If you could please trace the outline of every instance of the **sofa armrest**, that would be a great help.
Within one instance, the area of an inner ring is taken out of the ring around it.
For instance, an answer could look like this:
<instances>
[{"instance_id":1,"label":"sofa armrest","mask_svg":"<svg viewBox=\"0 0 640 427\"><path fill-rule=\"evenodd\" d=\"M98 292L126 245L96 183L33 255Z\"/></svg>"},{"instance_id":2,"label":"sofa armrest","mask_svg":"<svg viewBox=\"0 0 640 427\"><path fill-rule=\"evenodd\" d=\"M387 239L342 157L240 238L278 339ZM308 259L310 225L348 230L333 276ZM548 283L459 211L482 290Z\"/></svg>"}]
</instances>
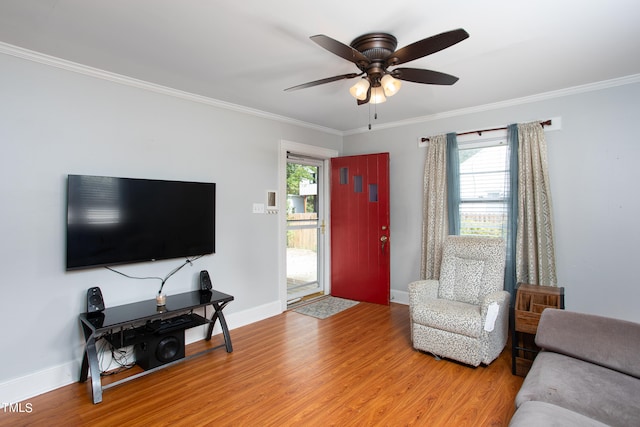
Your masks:
<instances>
[{"instance_id":1,"label":"sofa armrest","mask_svg":"<svg viewBox=\"0 0 640 427\"><path fill-rule=\"evenodd\" d=\"M483 310L487 308L490 304L494 302L498 303L501 307L505 304L508 309L509 300L511 295L506 291L496 291L486 295L480 300L480 304Z\"/></svg>"},{"instance_id":2,"label":"sofa armrest","mask_svg":"<svg viewBox=\"0 0 640 427\"><path fill-rule=\"evenodd\" d=\"M480 301L481 311L481 315L483 326L488 331L494 331L494 324L495 320L504 322L505 328L508 322L510 294L506 291L496 291L482 297ZM498 308L497 314L494 321L486 320L490 305L497 304ZM499 334L502 334L501 329Z\"/></svg>"},{"instance_id":3,"label":"sofa armrest","mask_svg":"<svg viewBox=\"0 0 640 427\"><path fill-rule=\"evenodd\" d=\"M544 350L551 351L603 366L635 377L640 378L640 330L640 324L617 319L557 309L547 308L542 312L535 340L536 344Z\"/></svg>"}]
</instances>

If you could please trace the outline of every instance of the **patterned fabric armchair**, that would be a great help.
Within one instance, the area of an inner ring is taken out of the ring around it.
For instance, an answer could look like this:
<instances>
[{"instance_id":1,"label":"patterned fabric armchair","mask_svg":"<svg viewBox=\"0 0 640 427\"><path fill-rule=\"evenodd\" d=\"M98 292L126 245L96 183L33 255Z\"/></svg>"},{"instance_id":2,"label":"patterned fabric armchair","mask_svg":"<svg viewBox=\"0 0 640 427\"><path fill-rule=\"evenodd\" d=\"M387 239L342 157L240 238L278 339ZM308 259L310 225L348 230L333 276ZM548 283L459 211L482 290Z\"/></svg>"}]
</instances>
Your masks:
<instances>
[{"instance_id":1,"label":"patterned fabric armchair","mask_svg":"<svg viewBox=\"0 0 640 427\"><path fill-rule=\"evenodd\" d=\"M415 349L431 353L438 357L447 357L476 367L482 362L487 365L497 358L506 345L508 333L509 304L510 296L503 288L505 261L505 250L504 241L499 238L493 238L458 236L448 236L444 241L440 280L422 280L409 284L410 316L412 341Z\"/></svg>"}]
</instances>

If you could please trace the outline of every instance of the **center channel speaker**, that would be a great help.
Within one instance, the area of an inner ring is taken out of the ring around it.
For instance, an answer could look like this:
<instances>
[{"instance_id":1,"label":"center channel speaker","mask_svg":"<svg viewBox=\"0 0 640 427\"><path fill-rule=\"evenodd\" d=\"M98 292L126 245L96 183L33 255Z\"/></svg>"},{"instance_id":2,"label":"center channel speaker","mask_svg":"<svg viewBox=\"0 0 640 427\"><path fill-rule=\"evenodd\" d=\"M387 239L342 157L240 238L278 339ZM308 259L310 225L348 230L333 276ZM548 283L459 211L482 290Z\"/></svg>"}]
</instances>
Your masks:
<instances>
[{"instance_id":1,"label":"center channel speaker","mask_svg":"<svg viewBox=\"0 0 640 427\"><path fill-rule=\"evenodd\" d=\"M136 363L145 370L151 369L183 358L185 357L185 336L184 329L176 331L168 332L164 334L151 334L135 345L135 351Z\"/></svg>"}]
</instances>

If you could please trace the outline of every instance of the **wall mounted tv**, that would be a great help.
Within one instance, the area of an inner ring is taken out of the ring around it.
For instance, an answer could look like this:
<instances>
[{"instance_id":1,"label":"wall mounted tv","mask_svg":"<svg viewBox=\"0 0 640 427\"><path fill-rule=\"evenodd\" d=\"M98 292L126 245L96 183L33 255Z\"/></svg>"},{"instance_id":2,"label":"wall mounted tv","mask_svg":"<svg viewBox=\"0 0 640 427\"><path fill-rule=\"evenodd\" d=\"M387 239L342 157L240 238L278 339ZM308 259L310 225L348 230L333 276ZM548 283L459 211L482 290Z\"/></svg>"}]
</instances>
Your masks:
<instances>
[{"instance_id":1,"label":"wall mounted tv","mask_svg":"<svg viewBox=\"0 0 640 427\"><path fill-rule=\"evenodd\" d=\"M68 175L67 200L66 269L70 270L101 266L202 255L215 252L215 183L171 181L79 175Z\"/></svg>"}]
</instances>

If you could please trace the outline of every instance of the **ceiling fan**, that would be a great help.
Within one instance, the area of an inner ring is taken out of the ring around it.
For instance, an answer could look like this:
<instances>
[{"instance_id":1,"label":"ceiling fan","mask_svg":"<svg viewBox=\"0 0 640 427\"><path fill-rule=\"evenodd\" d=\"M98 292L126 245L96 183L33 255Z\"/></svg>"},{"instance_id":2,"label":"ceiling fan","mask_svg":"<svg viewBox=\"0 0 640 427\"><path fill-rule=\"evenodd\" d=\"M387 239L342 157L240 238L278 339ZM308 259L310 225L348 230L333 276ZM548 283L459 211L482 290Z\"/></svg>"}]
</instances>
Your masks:
<instances>
[{"instance_id":1,"label":"ceiling fan","mask_svg":"<svg viewBox=\"0 0 640 427\"><path fill-rule=\"evenodd\" d=\"M355 64L361 73L350 73L313 81L285 89L285 91L290 91L307 88L340 80L363 76L363 78L350 89L350 93L356 98L359 106L370 102L374 104L384 102L387 96L391 96L399 90L402 80L423 84L452 85L459 79L455 76L431 70L412 68L390 68L429 55L449 47L469 37L468 33L463 29L456 29L432 36L416 42L397 50L397 40L393 35L386 33L371 33L363 35L353 40L349 46L344 44L325 35L317 35L309 38L323 48Z\"/></svg>"}]
</instances>

